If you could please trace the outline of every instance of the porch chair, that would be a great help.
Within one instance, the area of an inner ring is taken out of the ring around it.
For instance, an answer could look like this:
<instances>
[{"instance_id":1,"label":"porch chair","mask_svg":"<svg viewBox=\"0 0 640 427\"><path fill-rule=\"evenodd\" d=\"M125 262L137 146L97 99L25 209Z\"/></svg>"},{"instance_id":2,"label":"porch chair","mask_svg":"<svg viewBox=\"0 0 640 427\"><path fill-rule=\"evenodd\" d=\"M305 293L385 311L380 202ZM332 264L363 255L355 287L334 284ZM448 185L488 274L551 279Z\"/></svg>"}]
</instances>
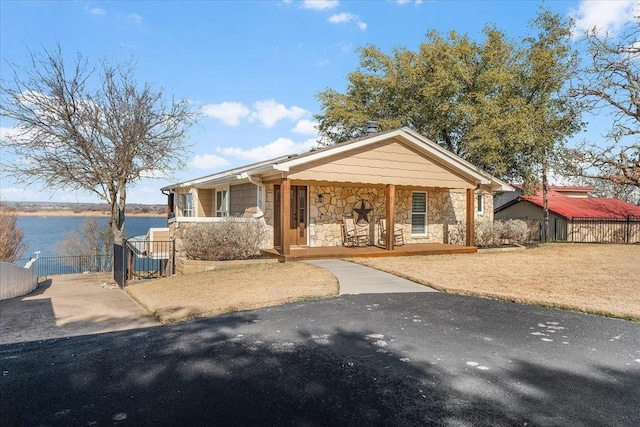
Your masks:
<instances>
[{"instance_id":1,"label":"porch chair","mask_svg":"<svg viewBox=\"0 0 640 427\"><path fill-rule=\"evenodd\" d=\"M369 240L369 233L368 226L358 226L353 218L343 218L343 245L351 247L368 246Z\"/></svg>"},{"instance_id":2,"label":"porch chair","mask_svg":"<svg viewBox=\"0 0 640 427\"><path fill-rule=\"evenodd\" d=\"M402 226L398 225L394 225L393 238L394 236L394 246L401 246L405 244L404 238L404 234ZM379 227L380 237L378 243L381 246L386 246L386 218L382 216L379 220Z\"/></svg>"}]
</instances>

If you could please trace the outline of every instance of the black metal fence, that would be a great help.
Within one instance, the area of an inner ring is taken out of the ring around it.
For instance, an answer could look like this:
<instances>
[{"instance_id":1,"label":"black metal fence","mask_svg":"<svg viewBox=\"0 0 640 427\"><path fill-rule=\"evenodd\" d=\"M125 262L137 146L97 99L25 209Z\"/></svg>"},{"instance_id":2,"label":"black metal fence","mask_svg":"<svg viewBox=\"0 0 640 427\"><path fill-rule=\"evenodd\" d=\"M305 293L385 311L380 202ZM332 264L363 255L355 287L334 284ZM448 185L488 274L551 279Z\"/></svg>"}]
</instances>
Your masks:
<instances>
[{"instance_id":1,"label":"black metal fence","mask_svg":"<svg viewBox=\"0 0 640 427\"><path fill-rule=\"evenodd\" d=\"M175 246L173 240L162 241L152 240L146 240L139 238L133 238L126 241L125 246L114 245L114 278L120 287L125 287L128 281L137 280L153 279L170 276L175 273Z\"/></svg>"},{"instance_id":2,"label":"black metal fence","mask_svg":"<svg viewBox=\"0 0 640 427\"><path fill-rule=\"evenodd\" d=\"M126 241L124 246L114 245L113 254L103 255L39 257L37 265L37 276L44 277L66 274L80 274L90 272L113 272L114 280L122 287L126 286L127 281L150 279L170 276L175 273L175 246L173 240L161 241L153 241L133 238Z\"/></svg>"},{"instance_id":3,"label":"black metal fence","mask_svg":"<svg viewBox=\"0 0 640 427\"><path fill-rule=\"evenodd\" d=\"M175 259L174 240L169 240L165 241L128 239L126 245L129 250L128 267L128 280L137 280L150 279L171 276L175 271Z\"/></svg>"},{"instance_id":4,"label":"black metal fence","mask_svg":"<svg viewBox=\"0 0 640 427\"><path fill-rule=\"evenodd\" d=\"M112 255L82 255L78 256L39 257L37 264L37 275L40 277L46 277L55 275L70 274L81 274L87 272L104 272L111 271L112 267Z\"/></svg>"},{"instance_id":5,"label":"black metal fence","mask_svg":"<svg viewBox=\"0 0 640 427\"><path fill-rule=\"evenodd\" d=\"M597 243L640 243L640 216L627 216L626 218L612 219L574 218L566 221L565 230L558 228L563 234L557 237L564 237L566 241L574 242Z\"/></svg>"},{"instance_id":6,"label":"black metal fence","mask_svg":"<svg viewBox=\"0 0 640 427\"><path fill-rule=\"evenodd\" d=\"M566 219L555 217L549 221L549 242L599 243L608 243L631 244L640 243L640 216L628 216L624 218L611 219L577 218ZM536 219L532 220L521 218L512 218L524 220L527 224L529 229L528 241L533 242L542 242L544 221Z\"/></svg>"}]
</instances>

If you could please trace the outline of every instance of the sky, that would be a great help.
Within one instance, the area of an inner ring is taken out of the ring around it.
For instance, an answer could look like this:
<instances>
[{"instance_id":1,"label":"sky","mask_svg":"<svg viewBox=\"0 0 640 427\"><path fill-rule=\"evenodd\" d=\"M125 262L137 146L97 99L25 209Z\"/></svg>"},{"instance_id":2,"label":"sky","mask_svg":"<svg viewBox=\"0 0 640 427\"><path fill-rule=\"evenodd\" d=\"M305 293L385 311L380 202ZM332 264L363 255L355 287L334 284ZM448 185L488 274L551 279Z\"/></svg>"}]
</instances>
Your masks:
<instances>
[{"instance_id":1,"label":"sky","mask_svg":"<svg viewBox=\"0 0 640 427\"><path fill-rule=\"evenodd\" d=\"M316 95L329 87L344 92L348 74L358 68L358 47L374 45L389 54L395 46L416 50L429 30L435 30L443 34L453 31L481 40L484 26L494 25L516 41L529 32L529 24L542 6L576 20L575 33L594 26L614 32L640 7L639 0L470 1L404 0L352 1L340 0L206 1L0 1L0 75L3 80L12 76L8 63L26 64L30 50L54 49L59 42L65 57L72 59L80 53L94 63L106 58L117 61L136 60L136 78L141 82L149 82L178 99L187 99L202 115L197 125L191 128L187 140L189 147L188 167L166 177L142 180L129 188L127 203L164 204L167 198L159 191L163 186L286 154L303 152L315 146L318 137L313 116L321 112ZM98 198L86 192L53 191L34 185L27 187L3 178L0 182L0 201L23 201L100 202ZM3 119L0 123L0 137L9 133L15 124ZM0 156L10 156L3 148Z\"/></svg>"}]
</instances>

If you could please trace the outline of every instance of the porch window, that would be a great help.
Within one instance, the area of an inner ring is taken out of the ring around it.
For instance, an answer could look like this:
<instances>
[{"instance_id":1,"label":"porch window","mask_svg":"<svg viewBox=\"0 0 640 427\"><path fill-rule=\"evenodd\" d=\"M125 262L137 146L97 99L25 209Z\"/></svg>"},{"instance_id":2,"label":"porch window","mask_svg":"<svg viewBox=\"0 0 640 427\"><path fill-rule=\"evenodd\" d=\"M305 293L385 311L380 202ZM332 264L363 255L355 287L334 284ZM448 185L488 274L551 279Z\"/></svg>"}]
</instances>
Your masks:
<instances>
[{"instance_id":1,"label":"porch window","mask_svg":"<svg viewBox=\"0 0 640 427\"><path fill-rule=\"evenodd\" d=\"M216 191L216 217L227 217L229 212L229 188L225 188Z\"/></svg>"},{"instance_id":2,"label":"porch window","mask_svg":"<svg viewBox=\"0 0 640 427\"><path fill-rule=\"evenodd\" d=\"M425 192L414 192L412 195L412 216L411 231L412 235L426 235L427 227L427 196Z\"/></svg>"},{"instance_id":3,"label":"porch window","mask_svg":"<svg viewBox=\"0 0 640 427\"><path fill-rule=\"evenodd\" d=\"M483 214L484 210L484 196L483 194L480 194L476 195L476 212L479 214Z\"/></svg>"},{"instance_id":4,"label":"porch window","mask_svg":"<svg viewBox=\"0 0 640 427\"><path fill-rule=\"evenodd\" d=\"M192 193L185 193L180 195L179 202L181 211L183 217L193 217L194 216Z\"/></svg>"}]
</instances>

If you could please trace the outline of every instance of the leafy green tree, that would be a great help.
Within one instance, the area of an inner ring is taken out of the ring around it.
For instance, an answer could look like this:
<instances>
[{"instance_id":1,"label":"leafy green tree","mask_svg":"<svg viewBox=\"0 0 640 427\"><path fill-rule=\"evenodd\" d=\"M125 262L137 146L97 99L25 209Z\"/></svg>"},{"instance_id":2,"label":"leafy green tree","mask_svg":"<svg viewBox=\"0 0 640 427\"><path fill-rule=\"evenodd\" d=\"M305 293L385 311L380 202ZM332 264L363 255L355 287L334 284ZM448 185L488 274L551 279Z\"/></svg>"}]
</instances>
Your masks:
<instances>
[{"instance_id":1,"label":"leafy green tree","mask_svg":"<svg viewBox=\"0 0 640 427\"><path fill-rule=\"evenodd\" d=\"M523 43L524 55L518 82L520 88L518 96L522 101L528 119L526 124L525 141L522 160L533 166L536 176L540 177L542 185L544 218L543 241L547 241L549 233L548 176L550 168L559 162L567 139L579 131L583 125L581 120L582 106L575 98L569 95L569 83L577 71L578 57L571 44L571 24L559 16L543 10L534 21L534 29L539 30L537 35L525 38Z\"/></svg>"},{"instance_id":2,"label":"leafy green tree","mask_svg":"<svg viewBox=\"0 0 640 427\"><path fill-rule=\"evenodd\" d=\"M543 10L533 22L534 36L526 37L519 43L511 42L505 34L494 27L485 27L483 40L479 42L452 32L445 38L431 31L416 52L398 47L388 56L373 45L360 49L360 66L348 76L348 84L344 94L329 88L316 95L321 103L321 113L315 116L319 123L319 130L324 140L339 143L365 134L364 123L369 120L377 120L383 131L403 126L407 126L485 170L504 179L522 181L528 189L543 179L546 188L546 175L554 156L566 139L581 128L579 102L566 95L567 82L572 78L577 62L570 43L570 23L557 15Z\"/></svg>"},{"instance_id":3,"label":"leafy green tree","mask_svg":"<svg viewBox=\"0 0 640 427\"><path fill-rule=\"evenodd\" d=\"M2 82L0 89L0 115L15 127L0 144L19 158L20 162L2 160L3 173L17 181L29 184L43 183L46 188L54 190L82 190L95 195L108 203L111 215L109 224L115 243L124 243L125 210L128 187L140 178L165 174L183 166L186 158L185 141L188 129L194 122L196 114L186 100L166 99L161 90L148 83L138 84L135 80L132 63L111 64L105 60L95 67L80 55L70 63L64 60L60 46L55 51L32 54L30 63L23 67L11 64L15 79Z\"/></svg>"},{"instance_id":4,"label":"leafy green tree","mask_svg":"<svg viewBox=\"0 0 640 427\"><path fill-rule=\"evenodd\" d=\"M400 47L394 50L392 55L386 55L373 45L360 49L360 67L348 76L349 84L344 94L329 88L317 94L323 113L316 115L321 135L332 142L342 142L365 134L364 123L368 120L377 120L382 130L406 126L430 138L449 150L472 161L487 170L503 176L513 174L512 162L502 161L513 152L508 146L519 143L519 138L514 138L515 130L522 128L526 121L526 117L509 114L508 121L503 119L506 113L518 110L513 93L517 89L513 83L518 76L515 64L514 47L501 32L488 26L484 31L485 41L479 43L452 31L446 39L435 32L428 32L427 42L421 44L417 53Z\"/></svg>"}]
</instances>

